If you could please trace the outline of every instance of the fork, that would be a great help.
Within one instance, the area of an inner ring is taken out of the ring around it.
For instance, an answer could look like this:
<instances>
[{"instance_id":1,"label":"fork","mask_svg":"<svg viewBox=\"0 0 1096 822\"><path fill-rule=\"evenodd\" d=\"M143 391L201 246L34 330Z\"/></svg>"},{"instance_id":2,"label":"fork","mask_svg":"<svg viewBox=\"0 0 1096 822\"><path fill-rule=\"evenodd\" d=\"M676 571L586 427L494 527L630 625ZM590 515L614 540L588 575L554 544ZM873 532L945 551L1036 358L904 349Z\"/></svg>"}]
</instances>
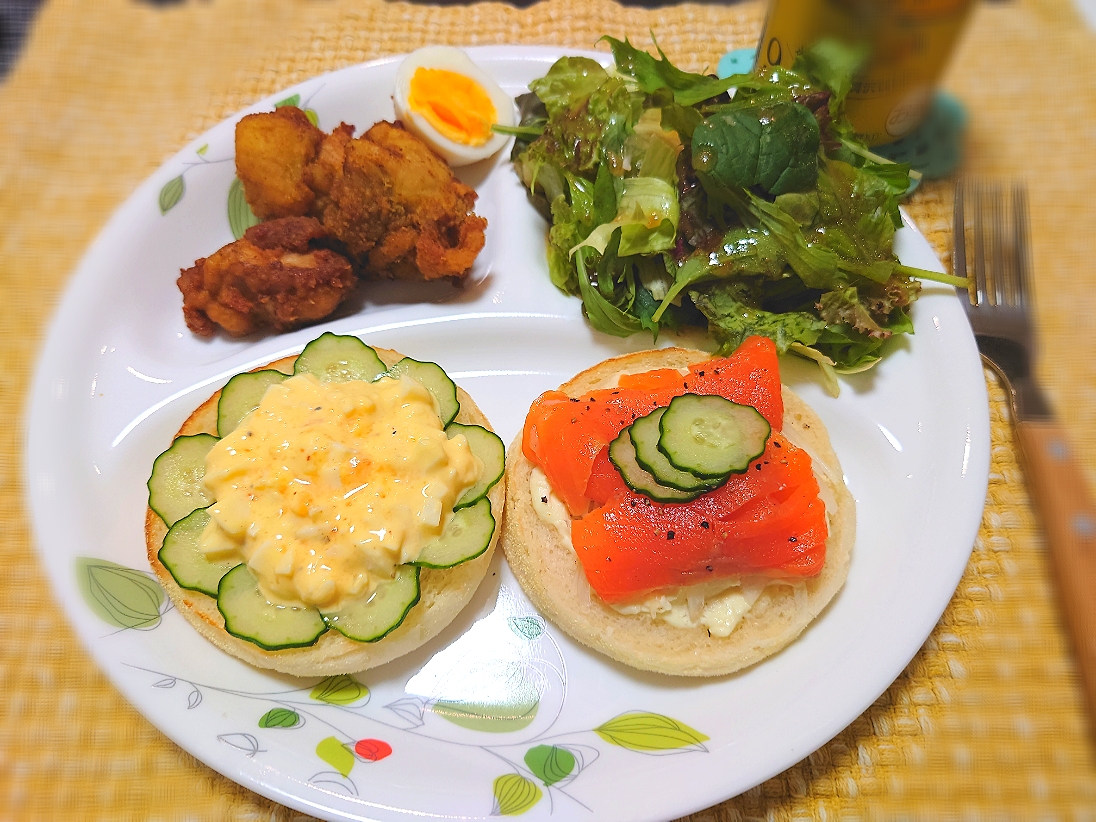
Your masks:
<instances>
[{"instance_id":1,"label":"fork","mask_svg":"<svg viewBox=\"0 0 1096 822\"><path fill-rule=\"evenodd\" d=\"M1096 732L1096 506L1087 490L1085 479L1062 430L1034 377L1035 337L1031 318L1029 230L1026 188L1017 184L1009 187L972 180L960 180L955 191L954 232L954 265L956 275L967 276L968 248L973 268L973 289L958 289L984 360L1002 379L1009 392L1013 420L1029 485L1046 534L1048 551L1064 613L1073 640L1082 685L1088 704L1091 731Z\"/></svg>"}]
</instances>

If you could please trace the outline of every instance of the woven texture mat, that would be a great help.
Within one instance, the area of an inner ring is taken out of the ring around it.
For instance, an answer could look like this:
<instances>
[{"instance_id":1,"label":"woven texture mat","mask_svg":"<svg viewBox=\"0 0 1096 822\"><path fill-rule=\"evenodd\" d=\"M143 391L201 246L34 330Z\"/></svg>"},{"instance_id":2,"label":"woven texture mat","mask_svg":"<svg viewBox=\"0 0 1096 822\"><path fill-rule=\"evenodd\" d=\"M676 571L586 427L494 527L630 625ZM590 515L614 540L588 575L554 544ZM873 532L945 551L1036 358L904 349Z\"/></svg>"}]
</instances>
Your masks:
<instances>
[{"instance_id":1,"label":"woven texture mat","mask_svg":"<svg viewBox=\"0 0 1096 822\"><path fill-rule=\"evenodd\" d=\"M315 2L214 0L156 7L135 2L56 0L47 4L0 99L0 307L0 541L4 570L0 581L0 819L297 819L301 816L235 785L181 751L135 712L96 670L55 605L32 544L21 488L22 413L38 347L67 277L112 210L160 163L202 130L261 96L321 72L428 44L538 43L588 48L604 33L645 43L651 30L670 57L689 70L713 66L724 51L754 43L765 11L762 5L686 5L647 10L594 0L553 0L522 9L494 3L445 7L366 0ZM747 793L691 818L697 820L843 818L1096 818L1096 765L1066 639L1061 628L1039 535L1020 471L1003 392L989 377L991 393L992 467L985 515L968 570L938 627L902 675L862 717L809 758ZM1096 40L1065 2L1032 0L979 7L945 85L960 96L972 114L965 169L998 176L1026 177L1031 187L1043 376L1096 484L1096 352L1086 320L1096 314L1096 290L1090 287L1091 230L1084 226L1096 180L1096 87L1088 70ZM923 185L908 210L944 259L949 259L952 181Z\"/></svg>"}]
</instances>

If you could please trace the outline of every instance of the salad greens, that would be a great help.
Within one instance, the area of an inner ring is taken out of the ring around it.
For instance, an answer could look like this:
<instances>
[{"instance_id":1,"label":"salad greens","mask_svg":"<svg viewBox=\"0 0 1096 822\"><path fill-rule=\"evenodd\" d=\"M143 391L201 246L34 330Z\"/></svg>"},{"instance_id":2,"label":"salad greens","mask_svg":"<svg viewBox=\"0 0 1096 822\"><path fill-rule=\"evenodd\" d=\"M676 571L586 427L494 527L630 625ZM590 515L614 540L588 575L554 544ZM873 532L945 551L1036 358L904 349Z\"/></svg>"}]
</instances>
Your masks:
<instances>
[{"instance_id":1,"label":"salad greens","mask_svg":"<svg viewBox=\"0 0 1096 822\"><path fill-rule=\"evenodd\" d=\"M860 55L827 41L800 55L793 69L773 68L764 76L744 74L721 79L678 70L657 46L658 57L611 37L604 37L613 51L615 72L586 57L563 57L519 99L521 124L507 131L518 136L511 158L536 205L550 221L548 260L552 282L566 293L581 296L589 322L600 331L619 336L695 325L705 327L725 352L755 333L773 339L781 353L791 351L818 361L832 390L835 371L858 372L878 362L884 342L894 334L913 333L908 309L921 288L917 278L962 285L962 279L901 265L891 247L900 222L899 201L911 184L909 166L884 162L856 140L842 108Z\"/></svg>"}]
</instances>

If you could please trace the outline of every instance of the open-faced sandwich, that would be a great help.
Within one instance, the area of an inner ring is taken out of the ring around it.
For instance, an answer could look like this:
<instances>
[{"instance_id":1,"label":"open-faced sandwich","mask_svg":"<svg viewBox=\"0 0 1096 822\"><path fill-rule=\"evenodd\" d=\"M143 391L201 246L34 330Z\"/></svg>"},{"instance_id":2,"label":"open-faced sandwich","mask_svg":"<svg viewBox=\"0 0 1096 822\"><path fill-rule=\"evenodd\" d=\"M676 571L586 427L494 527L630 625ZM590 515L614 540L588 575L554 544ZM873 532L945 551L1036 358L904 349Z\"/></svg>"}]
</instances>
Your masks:
<instances>
[{"instance_id":1,"label":"open-faced sandwich","mask_svg":"<svg viewBox=\"0 0 1096 822\"><path fill-rule=\"evenodd\" d=\"M753 664L791 643L831 600L847 576L855 529L854 503L820 418L781 382L776 347L768 338L750 337L728 358L677 348L640 352L609 359L536 399L509 456L503 548L517 578L537 608L573 638L621 662L645 670L688 676L722 675Z\"/></svg>"},{"instance_id":2,"label":"open-faced sandwich","mask_svg":"<svg viewBox=\"0 0 1096 822\"><path fill-rule=\"evenodd\" d=\"M387 662L422 645L448 625L471 598L486 573L497 540L504 499L504 447L470 397L437 366L365 345L360 339L327 333L310 343L298 356L276 361L264 369L235 376L186 420L169 449L156 459L150 480L145 530L149 562L179 611L201 634L222 649L254 665L297 675L326 675L359 671Z\"/></svg>"}]
</instances>

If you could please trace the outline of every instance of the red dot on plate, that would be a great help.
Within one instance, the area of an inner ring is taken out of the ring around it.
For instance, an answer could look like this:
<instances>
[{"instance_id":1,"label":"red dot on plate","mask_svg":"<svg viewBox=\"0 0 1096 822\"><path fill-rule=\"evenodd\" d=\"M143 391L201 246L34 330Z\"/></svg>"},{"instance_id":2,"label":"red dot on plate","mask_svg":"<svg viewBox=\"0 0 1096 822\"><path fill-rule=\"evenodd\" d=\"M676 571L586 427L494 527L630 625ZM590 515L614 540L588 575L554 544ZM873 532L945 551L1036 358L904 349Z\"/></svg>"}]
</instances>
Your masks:
<instances>
[{"instance_id":1,"label":"red dot on plate","mask_svg":"<svg viewBox=\"0 0 1096 822\"><path fill-rule=\"evenodd\" d=\"M392 749L390 745L382 740L376 739L363 739L356 742L354 749L356 754L362 758L371 761L378 761L387 757L392 753Z\"/></svg>"}]
</instances>

